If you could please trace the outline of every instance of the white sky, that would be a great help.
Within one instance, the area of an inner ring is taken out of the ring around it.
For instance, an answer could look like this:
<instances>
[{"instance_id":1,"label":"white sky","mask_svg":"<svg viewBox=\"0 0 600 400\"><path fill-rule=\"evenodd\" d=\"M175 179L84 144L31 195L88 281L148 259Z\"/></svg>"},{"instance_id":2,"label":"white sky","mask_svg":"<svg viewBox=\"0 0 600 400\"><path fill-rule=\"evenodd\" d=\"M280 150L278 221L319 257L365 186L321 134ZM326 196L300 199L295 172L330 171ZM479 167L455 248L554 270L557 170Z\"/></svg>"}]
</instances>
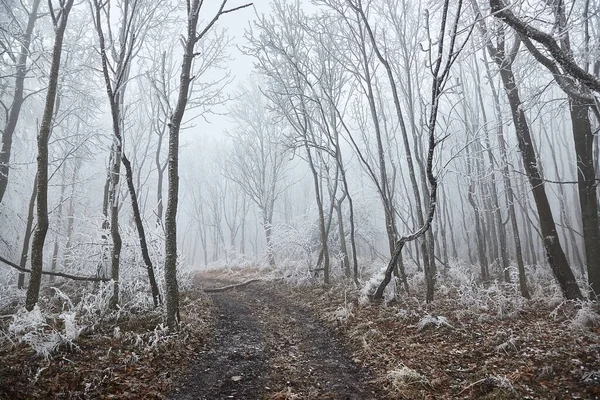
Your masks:
<instances>
[{"instance_id":1,"label":"white sky","mask_svg":"<svg viewBox=\"0 0 600 400\"><path fill-rule=\"evenodd\" d=\"M244 33L256 16L268 13L270 6L270 0L255 0L252 6L247 8L223 15L217 23L217 28L225 28L231 39L231 46L228 50L234 60L227 66L232 76L233 81L227 89L230 93L238 88L240 84L247 80L251 74L253 69L253 62L252 58L244 55L237 47L245 45ZM225 115L208 115L209 124L200 119L194 120L195 127L184 133L182 139L184 142L195 141L202 141L208 137L217 137L230 126L229 118ZM233 8L248 3L250 0L229 0L228 8ZM214 7L205 9L204 15L207 17L214 15ZM219 1L211 0L216 6L222 3ZM220 113L225 112L225 108L218 109Z\"/></svg>"}]
</instances>

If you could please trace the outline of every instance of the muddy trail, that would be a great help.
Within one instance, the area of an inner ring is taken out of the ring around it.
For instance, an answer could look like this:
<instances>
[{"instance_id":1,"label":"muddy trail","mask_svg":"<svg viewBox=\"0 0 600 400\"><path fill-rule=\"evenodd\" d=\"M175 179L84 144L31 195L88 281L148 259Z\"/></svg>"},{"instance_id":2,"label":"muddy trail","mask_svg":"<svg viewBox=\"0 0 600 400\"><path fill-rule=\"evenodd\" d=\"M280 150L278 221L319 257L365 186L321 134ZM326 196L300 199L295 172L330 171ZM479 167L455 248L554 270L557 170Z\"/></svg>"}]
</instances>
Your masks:
<instances>
[{"instance_id":1,"label":"muddy trail","mask_svg":"<svg viewBox=\"0 0 600 400\"><path fill-rule=\"evenodd\" d=\"M310 309L298 305L279 293L273 284L256 282L246 286L212 294L217 320L214 336L189 373L174 390L170 398L174 400L211 399L373 399L381 398L368 383L372 378L351 359L351 353L313 313ZM232 282L211 281L203 283L205 287L217 287L226 285Z\"/></svg>"}]
</instances>

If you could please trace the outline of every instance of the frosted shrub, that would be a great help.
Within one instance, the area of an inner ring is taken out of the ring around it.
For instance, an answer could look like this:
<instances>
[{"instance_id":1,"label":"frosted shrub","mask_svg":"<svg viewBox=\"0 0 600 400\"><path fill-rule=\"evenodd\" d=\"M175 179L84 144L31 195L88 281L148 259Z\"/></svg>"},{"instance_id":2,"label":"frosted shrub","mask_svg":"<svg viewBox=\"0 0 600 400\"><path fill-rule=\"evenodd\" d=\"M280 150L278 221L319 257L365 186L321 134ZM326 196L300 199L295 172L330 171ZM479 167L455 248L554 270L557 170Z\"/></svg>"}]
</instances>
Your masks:
<instances>
[{"instance_id":1,"label":"frosted shrub","mask_svg":"<svg viewBox=\"0 0 600 400\"><path fill-rule=\"evenodd\" d=\"M64 321L64 333L63 337L69 341L74 341L78 340L81 333L86 327L79 326L76 320L76 314L72 311L67 311L69 312L64 312L60 314L59 318Z\"/></svg>"},{"instance_id":2,"label":"frosted shrub","mask_svg":"<svg viewBox=\"0 0 600 400\"><path fill-rule=\"evenodd\" d=\"M339 324L346 324L349 318L353 316L352 309L353 311L353 307L352 303L348 303L346 293L344 293L344 305L337 308L334 312L330 313L330 319L337 322Z\"/></svg>"},{"instance_id":3,"label":"frosted shrub","mask_svg":"<svg viewBox=\"0 0 600 400\"><path fill-rule=\"evenodd\" d=\"M597 311L597 305L590 301L582 301L581 306L578 310L575 316L570 323L570 327L576 329L585 329L589 327L596 327L600 326L600 316Z\"/></svg>"},{"instance_id":4,"label":"frosted shrub","mask_svg":"<svg viewBox=\"0 0 600 400\"><path fill-rule=\"evenodd\" d=\"M348 320L353 314L351 310L352 307L346 306L339 306L331 315L332 319L338 322L343 324L347 323Z\"/></svg>"},{"instance_id":5,"label":"frosted shrub","mask_svg":"<svg viewBox=\"0 0 600 400\"><path fill-rule=\"evenodd\" d=\"M416 371L406 366L402 365L395 369L388 372L387 374L387 378L396 390L403 390L411 386L416 385L426 385L429 383L426 377L420 374Z\"/></svg>"},{"instance_id":6,"label":"frosted shrub","mask_svg":"<svg viewBox=\"0 0 600 400\"><path fill-rule=\"evenodd\" d=\"M15 309L16 307L24 305L24 291L17 289L16 285L10 285L0 286L0 314L8 313Z\"/></svg>"},{"instance_id":7,"label":"frosted shrub","mask_svg":"<svg viewBox=\"0 0 600 400\"><path fill-rule=\"evenodd\" d=\"M367 304L370 296L374 295L379 285L383 280L385 275L385 271L388 265L380 265L376 270L376 271L364 285L361 290L359 300L360 304ZM390 301L396 297L396 278L392 276L392 279L385 289L384 293L384 297L386 301Z\"/></svg>"},{"instance_id":8,"label":"frosted shrub","mask_svg":"<svg viewBox=\"0 0 600 400\"><path fill-rule=\"evenodd\" d=\"M21 335L32 331L36 331L42 329L46 326L46 320L38 305L36 304L33 310L29 311L25 310L25 308L19 309L13 317L8 329L9 333L16 335Z\"/></svg>"},{"instance_id":9,"label":"frosted shrub","mask_svg":"<svg viewBox=\"0 0 600 400\"><path fill-rule=\"evenodd\" d=\"M27 333L20 338L20 341L29 345L36 353L36 355L41 356L47 359L57 350L63 341L61 334L55 331L46 332L42 331L32 331Z\"/></svg>"},{"instance_id":10,"label":"frosted shrub","mask_svg":"<svg viewBox=\"0 0 600 400\"><path fill-rule=\"evenodd\" d=\"M64 324L64 331L54 326L47 322L50 318L43 313L37 303L30 312L23 308L19 309L13 316L12 320L8 328L8 332L19 342L28 344L36 353L39 356L46 358L50 357L62 344L68 344L73 345L73 342L77 340L85 327L80 325L77 321L77 315L72 303L68 296L58 289L54 288L56 296L65 302L69 310L61 313L58 317Z\"/></svg>"},{"instance_id":11,"label":"frosted shrub","mask_svg":"<svg viewBox=\"0 0 600 400\"><path fill-rule=\"evenodd\" d=\"M18 341L27 344L35 351L37 355L48 359L54 351L55 352L62 343L70 343L79 336L80 331L75 322L74 315L65 314L64 318L66 331L68 333L62 334L45 322L46 318L37 304L31 312L21 308L14 316L8 330Z\"/></svg>"},{"instance_id":12,"label":"frosted shrub","mask_svg":"<svg viewBox=\"0 0 600 400\"><path fill-rule=\"evenodd\" d=\"M434 327L438 328L442 326L452 328L452 325L449 324L447 318L442 316L438 316L426 315L421 319L417 325L418 332L430 327Z\"/></svg>"},{"instance_id":13,"label":"frosted shrub","mask_svg":"<svg viewBox=\"0 0 600 400\"><path fill-rule=\"evenodd\" d=\"M112 282L108 282L104 283L101 283L97 291L85 294L77 305L77 310L83 318L94 318L97 316L101 316L110 311L109 308L109 302L113 292L113 287Z\"/></svg>"}]
</instances>

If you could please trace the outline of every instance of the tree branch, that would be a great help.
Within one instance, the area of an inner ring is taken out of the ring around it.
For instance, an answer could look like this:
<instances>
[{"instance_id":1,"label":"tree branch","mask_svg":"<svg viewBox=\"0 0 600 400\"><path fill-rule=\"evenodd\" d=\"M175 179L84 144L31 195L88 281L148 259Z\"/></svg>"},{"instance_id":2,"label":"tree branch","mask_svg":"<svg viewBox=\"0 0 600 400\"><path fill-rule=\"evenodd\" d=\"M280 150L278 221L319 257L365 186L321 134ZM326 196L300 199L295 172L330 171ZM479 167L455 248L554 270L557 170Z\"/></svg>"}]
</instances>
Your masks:
<instances>
[{"instance_id":1,"label":"tree branch","mask_svg":"<svg viewBox=\"0 0 600 400\"><path fill-rule=\"evenodd\" d=\"M565 72L577 79L591 90L600 92L600 80L577 65L569 55L569 54L562 50L558 44L551 35L536 28L518 18L504 3L502 0L488 0L494 16L500 19L520 34L536 41L543 45L558 64L564 68Z\"/></svg>"},{"instance_id":2,"label":"tree branch","mask_svg":"<svg viewBox=\"0 0 600 400\"><path fill-rule=\"evenodd\" d=\"M110 280L110 279L99 277L89 277L77 276L59 272L43 271L41 273L45 275L56 276L78 281L106 282ZM23 268L16 264L0 256L0 262L10 266L24 273L31 273L30 269Z\"/></svg>"}]
</instances>

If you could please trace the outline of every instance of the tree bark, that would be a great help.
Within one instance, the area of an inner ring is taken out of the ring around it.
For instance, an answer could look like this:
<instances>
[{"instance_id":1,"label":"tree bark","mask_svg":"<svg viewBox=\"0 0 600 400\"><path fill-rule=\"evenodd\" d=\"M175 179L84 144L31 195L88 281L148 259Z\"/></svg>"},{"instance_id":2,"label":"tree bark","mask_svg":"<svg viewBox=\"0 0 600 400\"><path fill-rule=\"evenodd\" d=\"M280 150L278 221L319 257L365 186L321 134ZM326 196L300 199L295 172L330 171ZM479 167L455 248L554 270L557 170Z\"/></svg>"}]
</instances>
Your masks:
<instances>
[{"instance_id":1,"label":"tree bark","mask_svg":"<svg viewBox=\"0 0 600 400\"><path fill-rule=\"evenodd\" d=\"M500 73L508 99L517 135L518 142L524 165L531 187L539 217L543 243L546 253L547 260L560 286L564 296L568 299L581 299L582 295L565 255L560 242L549 202L546 193L544 183L539 170L537 158L535 154L528 124L523 109L515 79L510 65L501 65Z\"/></svg>"},{"instance_id":2,"label":"tree bark","mask_svg":"<svg viewBox=\"0 0 600 400\"><path fill-rule=\"evenodd\" d=\"M600 294L600 222L598 214L598 204L596 179L593 154L593 136L588 111L590 106L575 98L571 98L569 102L577 163L578 189L581 212L588 278L590 298L596 299Z\"/></svg>"},{"instance_id":3,"label":"tree bark","mask_svg":"<svg viewBox=\"0 0 600 400\"><path fill-rule=\"evenodd\" d=\"M42 121L37 139L38 150L37 161L37 225L32 242L31 261L32 269L26 296L26 310L31 311L37 303L39 296L43 263L43 250L49 223L48 216L48 143L57 91L63 40L69 14L73 4L74 0L66 0L62 6L58 19L54 19L55 31L55 38L47 93Z\"/></svg>"},{"instance_id":4,"label":"tree bark","mask_svg":"<svg viewBox=\"0 0 600 400\"><path fill-rule=\"evenodd\" d=\"M23 242L22 250L19 264L21 268L26 268L27 261L32 231L34 217L35 205L37 194L37 172L34 180L33 187L29 202L27 219ZM21 289L24 287L25 273L20 272L18 278L18 288Z\"/></svg>"},{"instance_id":5,"label":"tree bark","mask_svg":"<svg viewBox=\"0 0 600 400\"><path fill-rule=\"evenodd\" d=\"M116 139L113 141L112 152L113 152L111 170L111 182L109 192L109 205L110 221L109 225L110 233L113 243L111 251L111 276L113 288L113 292L109 304L109 308L116 308L119 302L119 277L120 257L122 246L122 240L119 229L119 192L120 170L120 159L122 150L120 142Z\"/></svg>"}]
</instances>

